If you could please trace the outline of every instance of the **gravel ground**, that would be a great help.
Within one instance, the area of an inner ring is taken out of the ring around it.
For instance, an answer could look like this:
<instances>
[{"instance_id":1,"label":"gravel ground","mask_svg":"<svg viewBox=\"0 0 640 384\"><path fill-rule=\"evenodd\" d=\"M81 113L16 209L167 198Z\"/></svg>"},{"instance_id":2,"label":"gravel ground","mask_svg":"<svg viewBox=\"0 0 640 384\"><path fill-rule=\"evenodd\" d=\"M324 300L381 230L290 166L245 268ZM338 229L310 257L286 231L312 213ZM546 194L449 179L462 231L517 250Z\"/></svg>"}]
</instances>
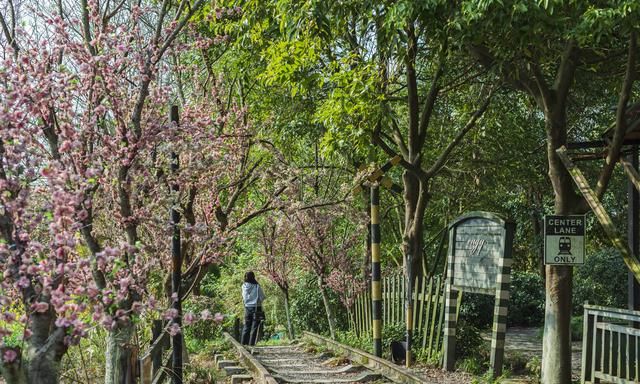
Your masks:
<instances>
[{"instance_id":1,"label":"gravel ground","mask_svg":"<svg viewBox=\"0 0 640 384\"><path fill-rule=\"evenodd\" d=\"M295 346L279 346L277 347L257 347L253 348L253 354L274 376L280 383L316 383L320 381L328 383L341 382L349 382L358 383L367 374L376 374L365 367L360 366L352 367L347 360L341 361L337 364L328 365L327 363L331 358L325 355L315 355L305 352L301 347ZM382 378L374 380L376 384L389 382ZM348 372L343 371L348 368L350 368ZM367 380L371 380L370 376Z\"/></svg>"}]
</instances>

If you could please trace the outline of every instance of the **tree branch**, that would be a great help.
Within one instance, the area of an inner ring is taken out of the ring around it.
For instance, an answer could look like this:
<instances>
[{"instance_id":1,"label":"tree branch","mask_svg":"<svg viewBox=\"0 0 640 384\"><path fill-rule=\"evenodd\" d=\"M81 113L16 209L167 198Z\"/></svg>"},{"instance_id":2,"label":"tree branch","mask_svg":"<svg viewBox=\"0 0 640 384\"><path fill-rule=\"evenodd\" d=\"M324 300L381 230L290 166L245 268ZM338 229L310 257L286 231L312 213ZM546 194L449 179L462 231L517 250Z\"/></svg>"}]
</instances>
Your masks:
<instances>
[{"instance_id":1,"label":"tree branch","mask_svg":"<svg viewBox=\"0 0 640 384\"><path fill-rule=\"evenodd\" d=\"M426 173L427 177L433 177L442 167L446 162L453 149L457 146L469 130L470 131L475 126L478 120L484 113L487 109L494 93L495 89L491 89L488 95L481 106L474 112L463 128L459 130L455 137L441 153L439 157Z\"/></svg>"},{"instance_id":2,"label":"tree branch","mask_svg":"<svg viewBox=\"0 0 640 384\"><path fill-rule=\"evenodd\" d=\"M631 32L629 43L627 66L625 77L621 89L616 112L616 124L605 162L597 181L595 194L600 199L606 190L616 164L620 156L620 152L622 148L627 129L626 113L628 104L631 96L636 74L635 69L637 57L637 37L635 32Z\"/></svg>"},{"instance_id":3,"label":"tree branch","mask_svg":"<svg viewBox=\"0 0 640 384\"><path fill-rule=\"evenodd\" d=\"M427 96L424 102L424 105L420 119L419 128L419 135L418 139L422 146L426 139L426 134L438 95L439 91L440 91L439 82L444 72L447 45L445 41L441 50L439 62Z\"/></svg>"}]
</instances>

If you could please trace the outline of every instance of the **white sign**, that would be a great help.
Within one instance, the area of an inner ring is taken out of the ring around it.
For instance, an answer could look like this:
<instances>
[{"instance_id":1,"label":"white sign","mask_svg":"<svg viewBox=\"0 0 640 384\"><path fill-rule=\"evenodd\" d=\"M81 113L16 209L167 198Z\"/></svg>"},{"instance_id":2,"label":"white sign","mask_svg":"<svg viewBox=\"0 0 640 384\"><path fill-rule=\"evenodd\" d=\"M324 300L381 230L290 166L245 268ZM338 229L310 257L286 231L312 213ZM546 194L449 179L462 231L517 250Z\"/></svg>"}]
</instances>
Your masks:
<instances>
[{"instance_id":1,"label":"white sign","mask_svg":"<svg viewBox=\"0 0 640 384\"><path fill-rule=\"evenodd\" d=\"M545 264L560 265L576 265L584 263L585 247L585 216L581 215L573 215L563 216L549 215L544 217L544 228L545 236L544 240L545 258Z\"/></svg>"}]
</instances>

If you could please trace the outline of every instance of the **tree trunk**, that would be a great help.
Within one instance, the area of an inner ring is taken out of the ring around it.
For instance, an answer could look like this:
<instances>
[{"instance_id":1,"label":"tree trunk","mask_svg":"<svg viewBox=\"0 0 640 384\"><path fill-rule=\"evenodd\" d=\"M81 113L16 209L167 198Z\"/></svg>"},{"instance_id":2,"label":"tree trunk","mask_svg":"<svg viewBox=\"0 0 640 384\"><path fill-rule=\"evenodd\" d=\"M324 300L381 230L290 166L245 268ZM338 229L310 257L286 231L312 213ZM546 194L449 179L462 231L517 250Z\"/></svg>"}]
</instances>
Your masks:
<instances>
[{"instance_id":1,"label":"tree trunk","mask_svg":"<svg viewBox=\"0 0 640 384\"><path fill-rule=\"evenodd\" d=\"M328 294L324 285L323 279L319 277L318 280L320 290L325 308L326 313L330 332L331 339L335 339L335 322L332 310L330 304Z\"/></svg>"},{"instance_id":2,"label":"tree trunk","mask_svg":"<svg viewBox=\"0 0 640 384\"><path fill-rule=\"evenodd\" d=\"M59 382L61 362L61 358L56 358L53 353L49 354L36 356L29 361L27 375L29 384L56 384Z\"/></svg>"},{"instance_id":3,"label":"tree trunk","mask_svg":"<svg viewBox=\"0 0 640 384\"><path fill-rule=\"evenodd\" d=\"M542 384L564 384L571 383L571 358L570 325L572 302L572 266L548 266L546 268L546 285L545 320L543 342L542 377Z\"/></svg>"},{"instance_id":4,"label":"tree trunk","mask_svg":"<svg viewBox=\"0 0 640 384\"><path fill-rule=\"evenodd\" d=\"M571 383L571 358L570 325L572 305L572 287L573 267L569 266L550 266L545 267L546 281L545 319L543 342L542 373L542 384L562 384ZM566 143L566 113L563 106L552 111L545 109L545 116L547 128L547 151L549 167L549 177L555 193L555 214L564 215L574 213L580 199L575 193L570 175L556 154L555 150Z\"/></svg>"},{"instance_id":5,"label":"tree trunk","mask_svg":"<svg viewBox=\"0 0 640 384\"><path fill-rule=\"evenodd\" d=\"M424 217L427 204L428 195L426 189L426 184L407 171L405 171L403 177L404 184L405 220L403 239L403 250L405 259L408 255L412 255L412 269L415 275L422 275L423 270L422 265L423 260L422 256Z\"/></svg>"},{"instance_id":6,"label":"tree trunk","mask_svg":"<svg viewBox=\"0 0 640 384\"><path fill-rule=\"evenodd\" d=\"M132 354L130 343L133 337L134 331L133 325L119 325L113 330L109 332L107 339L107 345L105 359L105 384L134 384L133 369L131 362Z\"/></svg>"},{"instance_id":7,"label":"tree trunk","mask_svg":"<svg viewBox=\"0 0 640 384\"><path fill-rule=\"evenodd\" d=\"M284 300L285 312L286 316L288 333L289 337L291 340L295 338L294 330L292 324L290 315L289 302L289 298L288 291L284 290L283 289L284 296Z\"/></svg>"},{"instance_id":8,"label":"tree trunk","mask_svg":"<svg viewBox=\"0 0 640 384\"><path fill-rule=\"evenodd\" d=\"M13 348L19 357L10 364L0 366L1 373L8 384L58 384L60 377L61 360L67 350L64 339L66 333L64 328L54 327L55 315L51 309L44 313L34 313L29 316L29 328L33 334L28 341L26 353L22 353L19 348ZM0 349L3 357L8 347ZM22 360L24 354L26 358Z\"/></svg>"}]
</instances>

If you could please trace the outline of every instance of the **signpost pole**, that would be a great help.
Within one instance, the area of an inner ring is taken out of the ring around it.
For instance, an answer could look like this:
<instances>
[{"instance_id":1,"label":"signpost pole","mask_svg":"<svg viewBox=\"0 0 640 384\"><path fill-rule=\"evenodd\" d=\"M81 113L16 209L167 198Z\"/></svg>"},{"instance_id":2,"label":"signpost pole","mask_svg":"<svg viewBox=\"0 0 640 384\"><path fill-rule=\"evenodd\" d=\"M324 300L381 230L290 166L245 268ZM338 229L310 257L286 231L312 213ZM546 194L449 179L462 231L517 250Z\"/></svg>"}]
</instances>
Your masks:
<instances>
[{"instance_id":1,"label":"signpost pole","mask_svg":"<svg viewBox=\"0 0 640 384\"><path fill-rule=\"evenodd\" d=\"M505 227L502 253L504 256L498 260L498 273L496 287L496 292L494 310L494 320L492 337L490 362L493 378L499 377L502 373L506 332L508 307L510 296L510 291L512 256L512 248L515 224L508 222Z\"/></svg>"},{"instance_id":2,"label":"signpost pole","mask_svg":"<svg viewBox=\"0 0 640 384\"><path fill-rule=\"evenodd\" d=\"M372 306L373 354L378 357L382 357L382 303L381 280L380 251L380 243L381 239L380 228L379 201L380 200L379 185L372 184L370 189L371 191L371 246L372 268L371 288Z\"/></svg>"},{"instance_id":3,"label":"signpost pole","mask_svg":"<svg viewBox=\"0 0 640 384\"><path fill-rule=\"evenodd\" d=\"M454 269L454 246L451 245L455 243L455 228L451 228L449 236L449 246L447 262L447 272L445 288L445 308L443 350L443 366L446 371L453 371L455 368L456 327L457 323L457 305L458 291L453 287Z\"/></svg>"},{"instance_id":4,"label":"signpost pole","mask_svg":"<svg viewBox=\"0 0 640 384\"><path fill-rule=\"evenodd\" d=\"M632 254L636 255L640 254L640 243L639 239L640 223L640 194L631 181L628 181L628 243ZM628 308L634 310L640 310L640 285L636 280L632 272L628 272ZM639 167L638 152L638 146L634 145L631 153L627 161L632 165L633 169L637 171Z\"/></svg>"}]
</instances>

